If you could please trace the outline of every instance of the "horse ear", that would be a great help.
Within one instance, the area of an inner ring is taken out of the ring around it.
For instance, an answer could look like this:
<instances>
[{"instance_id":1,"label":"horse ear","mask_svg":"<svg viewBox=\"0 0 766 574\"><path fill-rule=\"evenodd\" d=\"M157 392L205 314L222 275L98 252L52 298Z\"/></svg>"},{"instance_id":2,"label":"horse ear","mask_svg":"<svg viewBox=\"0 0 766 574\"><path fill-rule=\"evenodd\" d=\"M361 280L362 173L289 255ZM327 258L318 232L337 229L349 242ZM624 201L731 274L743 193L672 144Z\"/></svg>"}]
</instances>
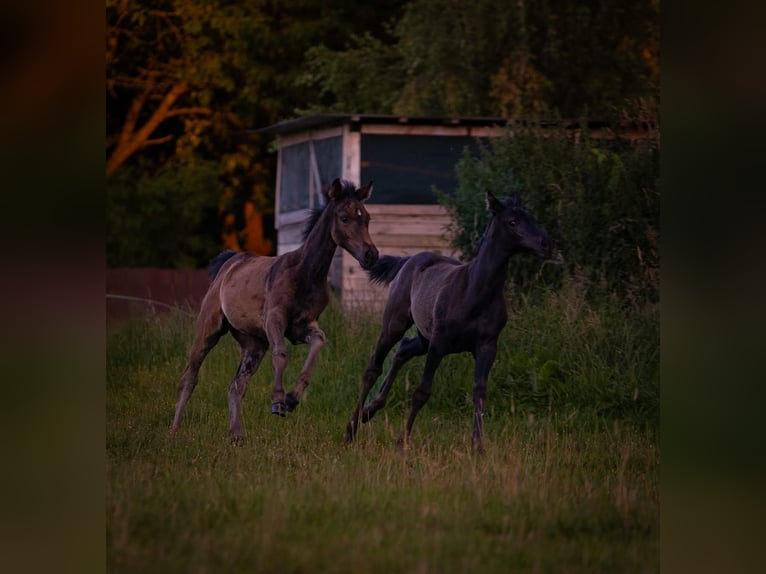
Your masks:
<instances>
[{"instance_id":1,"label":"horse ear","mask_svg":"<svg viewBox=\"0 0 766 574\"><path fill-rule=\"evenodd\" d=\"M515 208L521 208L521 200L520 196L518 192L516 192L510 197L509 206Z\"/></svg>"},{"instance_id":2,"label":"horse ear","mask_svg":"<svg viewBox=\"0 0 766 574\"><path fill-rule=\"evenodd\" d=\"M341 196L343 188L340 178L336 178L332 183L329 188L327 192L327 197L331 200L335 200Z\"/></svg>"},{"instance_id":3,"label":"horse ear","mask_svg":"<svg viewBox=\"0 0 766 574\"><path fill-rule=\"evenodd\" d=\"M485 193L487 209L494 214L501 212L504 208L501 202L488 190Z\"/></svg>"},{"instance_id":4,"label":"horse ear","mask_svg":"<svg viewBox=\"0 0 766 574\"><path fill-rule=\"evenodd\" d=\"M360 201L364 202L371 196L373 188L373 181L370 181L366 186L357 190L357 197Z\"/></svg>"}]
</instances>

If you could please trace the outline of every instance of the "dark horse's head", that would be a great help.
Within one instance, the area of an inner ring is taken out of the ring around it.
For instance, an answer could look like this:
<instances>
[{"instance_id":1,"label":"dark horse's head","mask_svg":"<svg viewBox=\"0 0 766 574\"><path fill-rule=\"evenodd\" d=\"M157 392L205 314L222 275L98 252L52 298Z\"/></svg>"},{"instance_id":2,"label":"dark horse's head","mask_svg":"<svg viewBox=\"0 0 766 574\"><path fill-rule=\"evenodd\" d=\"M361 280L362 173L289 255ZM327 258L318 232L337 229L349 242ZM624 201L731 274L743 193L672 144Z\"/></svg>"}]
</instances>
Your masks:
<instances>
[{"instance_id":1,"label":"dark horse's head","mask_svg":"<svg viewBox=\"0 0 766 574\"><path fill-rule=\"evenodd\" d=\"M350 253L360 264L363 269L368 270L375 264L379 256L378 250L373 243L368 230L370 216L363 203L371 196L373 185L372 181L363 187L357 189L353 183L345 180L335 179L326 191L326 197L329 203L325 209L332 211L331 235L335 243Z\"/></svg>"},{"instance_id":2,"label":"dark horse's head","mask_svg":"<svg viewBox=\"0 0 766 574\"><path fill-rule=\"evenodd\" d=\"M556 263L564 262L562 256L556 248L555 243L544 230L539 227L534 217L521 206L519 195L515 194L509 198L498 200L491 192L487 191L486 196L487 206L492 214L492 220L490 225L494 225L492 232L497 235L494 244L505 246L511 253L520 252L529 252L541 258L552 260Z\"/></svg>"}]
</instances>

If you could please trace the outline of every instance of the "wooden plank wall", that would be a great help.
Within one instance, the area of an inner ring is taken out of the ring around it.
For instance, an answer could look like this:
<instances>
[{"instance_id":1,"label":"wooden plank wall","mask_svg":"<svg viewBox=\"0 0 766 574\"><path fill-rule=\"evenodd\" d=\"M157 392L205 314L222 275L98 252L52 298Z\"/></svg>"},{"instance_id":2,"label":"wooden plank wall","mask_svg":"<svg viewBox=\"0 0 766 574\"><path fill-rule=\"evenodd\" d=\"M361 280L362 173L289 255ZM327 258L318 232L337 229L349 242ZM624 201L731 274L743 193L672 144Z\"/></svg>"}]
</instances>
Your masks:
<instances>
[{"instance_id":1,"label":"wooden plank wall","mask_svg":"<svg viewBox=\"0 0 766 574\"><path fill-rule=\"evenodd\" d=\"M381 255L409 256L422 251L432 251L455 257L459 255L450 247L445 228L452 221L445 208L439 205L396 205L368 204L367 209L371 216L370 234ZM353 257L343 250L339 250L341 261L341 299L345 307L354 308L378 312L382 309L387 298L389 286L374 286L369 283L367 274Z\"/></svg>"},{"instance_id":2,"label":"wooden plank wall","mask_svg":"<svg viewBox=\"0 0 766 574\"><path fill-rule=\"evenodd\" d=\"M402 205L366 204L371 217L370 234L381 255L409 256L422 251L433 251L455 257L459 255L450 247L445 228L452 221L445 208L439 205ZM374 286L369 283L367 275L352 256L344 250L338 249L329 276L330 285L339 292L344 306L379 311L387 299L388 287ZM279 230L279 254L294 250L302 244L303 221L281 226Z\"/></svg>"}]
</instances>

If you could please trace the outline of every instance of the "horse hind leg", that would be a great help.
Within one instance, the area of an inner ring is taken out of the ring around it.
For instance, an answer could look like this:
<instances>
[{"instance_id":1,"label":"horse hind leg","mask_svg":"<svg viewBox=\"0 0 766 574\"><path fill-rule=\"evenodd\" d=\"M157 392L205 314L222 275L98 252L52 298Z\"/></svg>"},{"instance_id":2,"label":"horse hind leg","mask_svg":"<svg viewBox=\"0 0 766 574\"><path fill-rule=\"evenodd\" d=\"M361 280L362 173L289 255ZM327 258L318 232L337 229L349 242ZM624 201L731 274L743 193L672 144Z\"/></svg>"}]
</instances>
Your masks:
<instances>
[{"instance_id":1,"label":"horse hind leg","mask_svg":"<svg viewBox=\"0 0 766 574\"><path fill-rule=\"evenodd\" d=\"M472 438L473 451L479 454L483 452L483 417L487 396L487 384L489 373L496 357L496 341L492 341L491 343L483 345L474 352L475 365L473 399L474 405L474 412Z\"/></svg>"},{"instance_id":2,"label":"horse hind leg","mask_svg":"<svg viewBox=\"0 0 766 574\"><path fill-rule=\"evenodd\" d=\"M398 446L405 449L409 448L409 439L415 419L419 411L426 403L430 397L433 380L436 371L444 355L444 353L436 349L432 344L429 348L427 355L426 363L421 383L415 390L412 397L411 407L405 427L397 442Z\"/></svg>"},{"instance_id":3,"label":"horse hind leg","mask_svg":"<svg viewBox=\"0 0 766 574\"><path fill-rule=\"evenodd\" d=\"M309 333L306 338L306 340L310 346L308 355L305 361L301 372L292 390L288 392L285 398L286 409L291 412L298 406L302 394L311 382L311 375L318 355L326 341L325 333L319 328L317 321L313 321L309 327Z\"/></svg>"},{"instance_id":4,"label":"horse hind leg","mask_svg":"<svg viewBox=\"0 0 766 574\"><path fill-rule=\"evenodd\" d=\"M384 315L384 327L379 336L376 346L362 377L362 387L359 399L351 418L347 425L344 437L345 443L351 443L358 429L362 409L369 393L382 372L383 362L390 351L413 323L408 314L395 317L389 317L388 310Z\"/></svg>"},{"instance_id":5,"label":"horse hind leg","mask_svg":"<svg viewBox=\"0 0 766 574\"><path fill-rule=\"evenodd\" d=\"M171 428L171 432L177 431L180 425L186 405L192 394L198 382L199 371L204 360L209 352L218 342L228 329L228 325L218 303L217 299L210 299L206 298L203 302L197 321L194 340L191 347L187 364L182 374L178 387L178 395L174 418Z\"/></svg>"},{"instance_id":6,"label":"horse hind leg","mask_svg":"<svg viewBox=\"0 0 766 574\"><path fill-rule=\"evenodd\" d=\"M364 407L361 416L362 423L367 423L380 410L384 407L396 376L405 363L417 356L421 356L427 353L428 349L428 341L418 332L416 336L402 339L398 349L394 357L392 365L378 392L375 397L368 406Z\"/></svg>"},{"instance_id":7,"label":"horse hind leg","mask_svg":"<svg viewBox=\"0 0 766 574\"><path fill-rule=\"evenodd\" d=\"M231 332L240 345L241 359L237 372L228 387L228 401L230 417L229 433L232 443L239 444L243 436L241 425L242 403L247 390L249 380L259 367L268 346L266 342L240 332Z\"/></svg>"}]
</instances>

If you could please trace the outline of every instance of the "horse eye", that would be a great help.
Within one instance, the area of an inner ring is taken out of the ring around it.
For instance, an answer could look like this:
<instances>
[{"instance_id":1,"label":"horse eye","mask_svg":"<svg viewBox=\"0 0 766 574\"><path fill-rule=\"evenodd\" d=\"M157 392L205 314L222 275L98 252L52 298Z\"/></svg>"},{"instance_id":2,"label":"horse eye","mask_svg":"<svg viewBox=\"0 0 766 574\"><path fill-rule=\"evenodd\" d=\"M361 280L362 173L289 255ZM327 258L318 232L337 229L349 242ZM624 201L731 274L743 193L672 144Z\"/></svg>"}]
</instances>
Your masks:
<instances>
[{"instance_id":1,"label":"horse eye","mask_svg":"<svg viewBox=\"0 0 766 574\"><path fill-rule=\"evenodd\" d=\"M343 223L347 223L349 221L349 217L346 215L342 215L341 218L340 218Z\"/></svg>"},{"instance_id":2,"label":"horse eye","mask_svg":"<svg viewBox=\"0 0 766 574\"><path fill-rule=\"evenodd\" d=\"M508 225L512 227L516 225L516 220L514 219L512 219L508 221Z\"/></svg>"}]
</instances>

